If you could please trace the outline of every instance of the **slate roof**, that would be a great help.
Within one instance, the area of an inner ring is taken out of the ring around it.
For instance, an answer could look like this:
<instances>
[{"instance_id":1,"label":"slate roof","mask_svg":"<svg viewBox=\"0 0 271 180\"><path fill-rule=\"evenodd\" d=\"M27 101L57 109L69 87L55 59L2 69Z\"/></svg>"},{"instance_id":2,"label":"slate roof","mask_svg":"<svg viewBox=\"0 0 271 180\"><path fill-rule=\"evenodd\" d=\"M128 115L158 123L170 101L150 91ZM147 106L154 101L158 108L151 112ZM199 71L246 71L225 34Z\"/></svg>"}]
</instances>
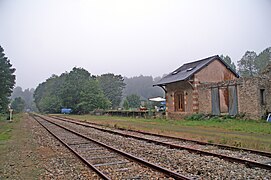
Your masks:
<instances>
[{"instance_id":1,"label":"slate roof","mask_svg":"<svg viewBox=\"0 0 271 180\"><path fill-rule=\"evenodd\" d=\"M213 56L200 60L189 63L184 64L180 67L174 71L170 73L164 77L159 81L155 84L152 86L163 86L170 83L187 80L196 73L216 59L220 61L232 72L237 76L235 77L239 77L239 75L225 62L217 55L216 55L214 56Z\"/></svg>"}]
</instances>

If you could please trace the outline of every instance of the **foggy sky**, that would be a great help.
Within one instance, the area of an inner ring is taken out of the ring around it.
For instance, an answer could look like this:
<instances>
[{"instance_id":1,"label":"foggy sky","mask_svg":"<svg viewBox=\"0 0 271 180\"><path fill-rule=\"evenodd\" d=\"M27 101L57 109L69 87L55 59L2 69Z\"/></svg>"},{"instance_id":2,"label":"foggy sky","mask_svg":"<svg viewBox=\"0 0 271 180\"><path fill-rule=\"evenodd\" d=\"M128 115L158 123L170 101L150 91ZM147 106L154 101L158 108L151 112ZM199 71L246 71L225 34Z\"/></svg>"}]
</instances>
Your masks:
<instances>
[{"instance_id":1,"label":"foggy sky","mask_svg":"<svg viewBox=\"0 0 271 180\"><path fill-rule=\"evenodd\" d=\"M74 67L82 67L94 75L99 75L110 72L128 77L143 75L161 76L174 70L184 63L218 54L229 55L235 63L242 58L246 50L252 50L258 53L271 45L271 0L265 0L181 0L68 0L0 0L0 44L4 49L6 55L16 69L16 84L24 89L35 87L53 74L59 75L65 71L69 71Z\"/></svg>"}]
</instances>

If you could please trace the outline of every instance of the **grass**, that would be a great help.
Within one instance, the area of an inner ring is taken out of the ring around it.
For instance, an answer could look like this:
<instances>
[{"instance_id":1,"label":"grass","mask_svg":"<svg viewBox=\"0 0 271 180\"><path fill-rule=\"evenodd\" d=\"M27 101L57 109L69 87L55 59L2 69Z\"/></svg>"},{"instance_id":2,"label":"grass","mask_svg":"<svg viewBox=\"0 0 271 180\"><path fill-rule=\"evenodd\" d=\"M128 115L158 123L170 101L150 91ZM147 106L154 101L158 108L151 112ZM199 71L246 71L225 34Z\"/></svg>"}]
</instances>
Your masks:
<instances>
[{"instance_id":1,"label":"grass","mask_svg":"<svg viewBox=\"0 0 271 180\"><path fill-rule=\"evenodd\" d=\"M219 143L241 147L256 149L260 150L271 151L271 123L268 123L263 120L256 121L254 120L246 120L236 119L229 117L217 117L207 118L200 115L196 115L199 117L192 117L181 120L154 119L132 118L126 117L106 116L76 115L68 115L71 117L92 122L101 124L112 127L147 131L162 134L199 140L207 142Z\"/></svg>"},{"instance_id":2,"label":"grass","mask_svg":"<svg viewBox=\"0 0 271 180\"><path fill-rule=\"evenodd\" d=\"M271 134L271 123L268 123L263 120L256 121L254 120L250 120L230 119L226 119L216 118L212 118L212 119L197 121L186 120L182 122L180 122L181 125L188 126L199 126L206 127L217 128L226 130L231 131L236 131L250 133L256 133Z\"/></svg>"},{"instance_id":3,"label":"grass","mask_svg":"<svg viewBox=\"0 0 271 180\"><path fill-rule=\"evenodd\" d=\"M256 133L271 134L271 123L268 123L264 120L247 120L235 118L229 116L219 117L211 117L205 116L201 114L197 114L186 118L186 120L181 122L182 125L191 126L199 126L217 128L223 129L231 131L237 131L249 133Z\"/></svg>"},{"instance_id":4,"label":"grass","mask_svg":"<svg viewBox=\"0 0 271 180\"><path fill-rule=\"evenodd\" d=\"M7 115L3 114L1 114L0 117L0 143L1 141L5 141L9 139L10 139L11 135L12 127L10 123L9 124L8 120L6 120Z\"/></svg>"},{"instance_id":5,"label":"grass","mask_svg":"<svg viewBox=\"0 0 271 180\"><path fill-rule=\"evenodd\" d=\"M123 117L101 116L89 116L91 115L78 116L74 116L79 119L95 121L103 124L107 122L110 123L114 122L121 125L130 124L147 124L147 126L156 126L185 127L183 126L191 127L195 127L215 129L219 129L223 131L233 131L249 133L267 134L271 134L271 123L267 123L266 121L262 120L254 121L256 120L245 120L229 118L222 118L216 117L208 119L200 120L190 120L192 119L178 120L154 119L132 118Z\"/></svg>"},{"instance_id":6,"label":"grass","mask_svg":"<svg viewBox=\"0 0 271 180\"><path fill-rule=\"evenodd\" d=\"M14 123L17 123L20 116L21 115L15 115L13 121L11 122L8 120L7 119L8 115L4 114L1 114L0 117L0 142L6 141L10 139L11 138L11 134L13 129Z\"/></svg>"}]
</instances>

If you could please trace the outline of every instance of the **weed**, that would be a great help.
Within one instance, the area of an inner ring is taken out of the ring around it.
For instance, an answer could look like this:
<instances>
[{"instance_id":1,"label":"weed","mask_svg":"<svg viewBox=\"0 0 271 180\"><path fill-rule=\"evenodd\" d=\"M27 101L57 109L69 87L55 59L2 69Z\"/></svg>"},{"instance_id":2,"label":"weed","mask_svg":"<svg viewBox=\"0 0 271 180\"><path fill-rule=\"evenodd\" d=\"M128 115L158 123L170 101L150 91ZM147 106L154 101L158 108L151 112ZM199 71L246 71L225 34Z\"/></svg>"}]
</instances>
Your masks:
<instances>
[{"instance_id":1,"label":"weed","mask_svg":"<svg viewBox=\"0 0 271 180\"><path fill-rule=\"evenodd\" d=\"M208 140L208 143L214 143L214 141L212 140Z\"/></svg>"},{"instance_id":2,"label":"weed","mask_svg":"<svg viewBox=\"0 0 271 180\"><path fill-rule=\"evenodd\" d=\"M107 123L103 125L106 127L110 127L110 124Z\"/></svg>"},{"instance_id":3,"label":"weed","mask_svg":"<svg viewBox=\"0 0 271 180\"><path fill-rule=\"evenodd\" d=\"M228 138L222 137L220 141L221 144L227 144L228 140L226 139Z\"/></svg>"},{"instance_id":4,"label":"weed","mask_svg":"<svg viewBox=\"0 0 271 180\"><path fill-rule=\"evenodd\" d=\"M113 127L117 129L119 128L118 124L114 124Z\"/></svg>"},{"instance_id":5,"label":"weed","mask_svg":"<svg viewBox=\"0 0 271 180\"><path fill-rule=\"evenodd\" d=\"M242 147L242 143L239 141L235 141L233 145L236 147Z\"/></svg>"},{"instance_id":6,"label":"weed","mask_svg":"<svg viewBox=\"0 0 271 180\"><path fill-rule=\"evenodd\" d=\"M185 117L185 120L190 120L195 121L204 120L205 119L205 115L203 114L195 114Z\"/></svg>"}]
</instances>

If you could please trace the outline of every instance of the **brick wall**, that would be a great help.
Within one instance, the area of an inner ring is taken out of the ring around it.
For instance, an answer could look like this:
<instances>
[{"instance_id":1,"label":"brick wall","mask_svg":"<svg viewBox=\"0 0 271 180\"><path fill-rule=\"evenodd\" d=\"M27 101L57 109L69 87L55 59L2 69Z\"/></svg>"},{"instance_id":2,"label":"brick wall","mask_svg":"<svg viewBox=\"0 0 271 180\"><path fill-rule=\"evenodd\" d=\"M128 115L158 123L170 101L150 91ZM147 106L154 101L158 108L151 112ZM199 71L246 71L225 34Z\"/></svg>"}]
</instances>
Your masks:
<instances>
[{"instance_id":1,"label":"brick wall","mask_svg":"<svg viewBox=\"0 0 271 180\"><path fill-rule=\"evenodd\" d=\"M271 112L271 81L269 78L257 77L252 78L240 78L235 80L219 82L220 83L213 83L203 84L198 87L199 95L199 113L211 114L212 110L211 95L211 88L214 87L224 88L229 86L233 86L233 85L237 87L238 109L238 113L241 115L245 115L246 118L254 119L258 119L265 115L267 112ZM261 99L261 89L264 89L265 97L265 101L262 105Z\"/></svg>"},{"instance_id":2,"label":"brick wall","mask_svg":"<svg viewBox=\"0 0 271 180\"><path fill-rule=\"evenodd\" d=\"M215 60L207 66L205 67L195 74L199 82L199 83L204 84L204 83L217 82L225 81L229 80L236 79L236 76L230 70L226 68L222 62L218 60Z\"/></svg>"},{"instance_id":3,"label":"brick wall","mask_svg":"<svg viewBox=\"0 0 271 180\"><path fill-rule=\"evenodd\" d=\"M198 89L199 95L199 113L207 114L211 114L212 110L211 99L211 87L207 85L201 85L201 87L200 85Z\"/></svg>"},{"instance_id":4,"label":"brick wall","mask_svg":"<svg viewBox=\"0 0 271 180\"><path fill-rule=\"evenodd\" d=\"M167 112L170 113L175 112L174 95L179 92L183 92L184 96L185 112L193 112L192 105L193 107L193 94L192 96L193 91L192 87L188 82L183 81L179 82L170 84L167 85L166 102Z\"/></svg>"},{"instance_id":5,"label":"brick wall","mask_svg":"<svg viewBox=\"0 0 271 180\"><path fill-rule=\"evenodd\" d=\"M183 119L187 116L191 115L194 113L192 112L167 112L167 118L172 119L178 120Z\"/></svg>"},{"instance_id":6,"label":"brick wall","mask_svg":"<svg viewBox=\"0 0 271 180\"><path fill-rule=\"evenodd\" d=\"M254 77L256 78L242 78L239 80L240 84L238 87L238 93L239 113L241 114L245 114L246 117L253 119L258 119L265 115L266 112L271 112L270 105L271 105L270 96L271 95L270 88L270 80L258 77ZM265 93L265 103L263 104L262 105L261 98L261 89L264 89Z\"/></svg>"}]
</instances>

